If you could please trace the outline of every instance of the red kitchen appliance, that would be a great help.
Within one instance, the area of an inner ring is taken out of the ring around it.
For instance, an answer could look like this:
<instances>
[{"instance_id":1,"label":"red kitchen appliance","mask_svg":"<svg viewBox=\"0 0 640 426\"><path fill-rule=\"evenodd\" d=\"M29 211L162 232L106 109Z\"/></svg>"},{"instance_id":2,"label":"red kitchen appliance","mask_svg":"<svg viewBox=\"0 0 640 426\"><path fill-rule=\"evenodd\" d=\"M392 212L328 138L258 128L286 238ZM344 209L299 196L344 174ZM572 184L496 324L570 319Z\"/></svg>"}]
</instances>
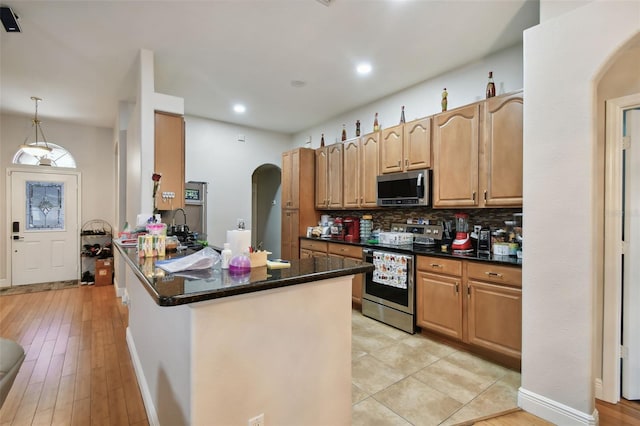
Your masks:
<instances>
[{"instance_id":1,"label":"red kitchen appliance","mask_svg":"<svg viewBox=\"0 0 640 426\"><path fill-rule=\"evenodd\" d=\"M451 248L456 251L472 251L472 245L469 234L468 229L468 220L469 216L465 213L455 213L456 235L454 240L453 240Z\"/></svg>"},{"instance_id":2,"label":"red kitchen appliance","mask_svg":"<svg viewBox=\"0 0 640 426\"><path fill-rule=\"evenodd\" d=\"M344 240L350 242L355 242L359 241L360 237L360 228L359 219L351 217L346 217L343 221L345 232Z\"/></svg>"}]
</instances>

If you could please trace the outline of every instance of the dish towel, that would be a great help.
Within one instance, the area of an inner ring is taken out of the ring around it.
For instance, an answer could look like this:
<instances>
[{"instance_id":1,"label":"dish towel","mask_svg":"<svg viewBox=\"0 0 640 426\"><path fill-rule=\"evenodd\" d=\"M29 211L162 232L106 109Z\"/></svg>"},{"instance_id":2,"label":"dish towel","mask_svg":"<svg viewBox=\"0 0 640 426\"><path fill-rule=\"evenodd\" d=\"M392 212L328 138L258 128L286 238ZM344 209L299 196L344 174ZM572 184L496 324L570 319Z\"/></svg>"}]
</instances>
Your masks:
<instances>
[{"instance_id":1,"label":"dish towel","mask_svg":"<svg viewBox=\"0 0 640 426\"><path fill-rule=\"evenodd\" d=\"M373 263L375 268L373 274L373 281L380 284L399 288L403 289L407 289L407 269L408 257L394 253L373 251Z\"/></svg>"}]
</instances>

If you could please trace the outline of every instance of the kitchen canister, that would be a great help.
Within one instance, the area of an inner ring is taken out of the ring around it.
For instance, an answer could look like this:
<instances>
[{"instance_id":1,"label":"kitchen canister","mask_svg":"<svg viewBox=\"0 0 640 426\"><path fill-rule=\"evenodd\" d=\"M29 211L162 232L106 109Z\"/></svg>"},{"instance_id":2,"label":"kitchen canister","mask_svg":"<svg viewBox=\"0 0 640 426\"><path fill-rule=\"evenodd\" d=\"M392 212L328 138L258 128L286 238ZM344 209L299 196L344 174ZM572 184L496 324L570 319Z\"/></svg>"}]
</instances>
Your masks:
<instances>
[{"instance_id":1,"label":"kitchen canister","mask_svg":"<svg viewBox=\"0 0 640 426\"><path fill-rule=\"evenodd\" d=\"M363 215L361 219L360 220L360 240L362 241L366 241L370 238L373 227L372 216L370 215Z\"/></svg>"}]
</instances>

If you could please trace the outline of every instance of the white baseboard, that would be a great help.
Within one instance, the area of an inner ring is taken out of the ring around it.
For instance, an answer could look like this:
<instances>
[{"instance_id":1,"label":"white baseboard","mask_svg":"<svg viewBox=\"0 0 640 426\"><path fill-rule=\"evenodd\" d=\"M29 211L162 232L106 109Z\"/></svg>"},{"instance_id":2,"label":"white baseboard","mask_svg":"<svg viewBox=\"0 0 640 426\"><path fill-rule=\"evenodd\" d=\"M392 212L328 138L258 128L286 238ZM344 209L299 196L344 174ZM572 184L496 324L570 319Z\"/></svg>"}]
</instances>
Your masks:
<instances>
[{"instance_id":1,"label":"white baseboard","mask_svg":"<svg viewBox=\"0 0 640 426\"><path fill-rule=\"evenodd\" d=\"M598 423L598 414L596 409L592 415L587 414L553 400L520 387L518 393L518 406L524 410L532 414L558 425L569 426L578 426L591 425L596 426Z\"/></svg>"},{"instance_id":2,"label":"white baseboard","mask_svg":"<svg viewBox=\"0 0 640 426\"><path fill-rule=\"evenodd\" d=\"M152 426L160 426L160 424L147 382L135 347L135 344L131 335L129 327L126 328L126 340L128 345L129 351L136 376L141 393L149 423Z\"/></svg>"},{"instance_id":3,"label":"white baseboard","mask_svg":"<svg viewBox=\"0 0 640 426\"><path fill-rule=\"evenodd\" d=\"M0 288L9 287L11 285L9 280L5 278L6 279L0 279Z\"/></svg>"}]
</instances>

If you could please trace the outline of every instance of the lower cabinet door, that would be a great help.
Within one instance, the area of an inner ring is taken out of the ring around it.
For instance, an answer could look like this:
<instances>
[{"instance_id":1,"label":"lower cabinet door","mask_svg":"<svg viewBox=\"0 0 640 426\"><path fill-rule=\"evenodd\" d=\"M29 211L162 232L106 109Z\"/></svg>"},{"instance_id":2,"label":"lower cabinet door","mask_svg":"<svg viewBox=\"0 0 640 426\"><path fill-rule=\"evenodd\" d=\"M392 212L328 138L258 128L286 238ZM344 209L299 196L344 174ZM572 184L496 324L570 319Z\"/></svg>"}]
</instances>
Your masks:
<instances>
[{"instance_id":1,"label":"lower cabinet door","mask_svg":"<svg viewBox=\"0 0 640 426\"><path fill-rule=\"evenodd\" d=\"M462 336L462 302L460 278L422 272L418 272L416 291L417 303L416 322L418 326L461 340Z\"/></svg>"},{"instance_id":2,"label":"lower cabinet door","mask_svg":"<svg viewBox=\"0 0 640 426\"><path fill-rule=\"evenodd\" d=\"M521 358L522 326L521 322L522 314L522 294L521 289L491 284L479 281L469 280L468 284L468 343L479 346L516 358Z\"/></svg>"}]
</instances>

